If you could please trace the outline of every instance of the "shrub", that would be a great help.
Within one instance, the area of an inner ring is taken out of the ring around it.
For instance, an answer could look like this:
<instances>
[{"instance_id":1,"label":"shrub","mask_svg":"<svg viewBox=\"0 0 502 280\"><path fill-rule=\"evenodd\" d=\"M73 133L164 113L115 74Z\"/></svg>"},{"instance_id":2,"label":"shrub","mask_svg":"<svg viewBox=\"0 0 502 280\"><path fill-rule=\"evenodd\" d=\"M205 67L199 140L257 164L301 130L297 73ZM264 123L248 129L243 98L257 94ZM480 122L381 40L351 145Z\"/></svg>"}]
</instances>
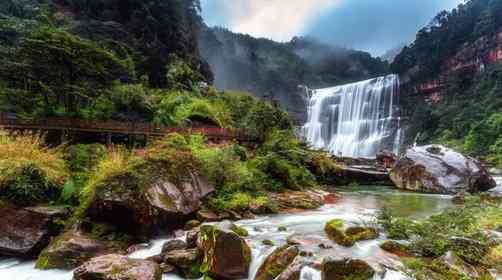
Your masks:
<instances>
[{"instance_id":1,"label":"shrub","mask_svg":"<svg viewBox=\"0 0 502 280\"><path fill-rule=\"evenodd\" d=\"M7 136L4 134L0 136L0 196L5 198L16 204L25 205L41 202L46 202L56 198L68 174L66 169L65 163L59 150L46 148L42 145L42 141L40 137L27 135Z\"/></svg>"},{"instance_id":2,"label":"shrub","mask_svg":"<svg viewBox=\"0 0 502 280\"><path fill-rule=\"evenodd\" d=\"M80 192L86 184L91 172L95 170L99 162L106 154L106 147L100 144L80 144L76 145L72 145L65 148L64 153L64 159L66 160L68 168L71 172L71 177L66 182L63 187L60 199L61 203L77 204Z\"/></svg>"}]
</instances>

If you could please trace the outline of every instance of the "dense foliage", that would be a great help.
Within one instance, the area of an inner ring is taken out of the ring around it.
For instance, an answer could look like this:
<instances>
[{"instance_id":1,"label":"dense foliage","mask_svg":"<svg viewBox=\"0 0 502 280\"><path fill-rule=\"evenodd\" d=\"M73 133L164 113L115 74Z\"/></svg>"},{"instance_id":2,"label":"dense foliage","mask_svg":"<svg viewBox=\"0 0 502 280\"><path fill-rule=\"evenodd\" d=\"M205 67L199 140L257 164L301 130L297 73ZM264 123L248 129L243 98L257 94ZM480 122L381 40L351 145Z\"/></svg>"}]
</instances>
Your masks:
<instances>
[{"instance_id":1,"label":"dense foliage","mask_svg":"<svg viewBox=\"0 0 502 280\"><path fill-rule=\"evenodd\" d=\"M501 65L487 65L475 71L453 71L447 62L463 50L469 50L466 55L472 55L481 58L480 62L487 62L483 60L489 50L493 49L497 43L495 37L502 29L502 2L489 0L469 0L450 12L444 11L438 14L430 24L418 32L415 42L403 50L396 58L391 67L395 71L410 79L403 87L402 93L408 93L401 101L403 110L409 117L409 142L416 140L421 144L432 143L443 144L477 157L481 157L494 164L502 166L500 145L501 125L500 107L502 103L501 79ZM444 85L438 102L425 102L425 93L416 96L414 88L421 84L440 79ZM460 57L459 59L477 59Z\"/></svg>"},{"instance_id":2,"label":"dense foliage","mask_svg":"<svg viewBox=\"0 0 502 280\"><path fill-rule=\"evenodd\" d=\"M18 205L32 205L41 202L48 202L57 199L68 175L67 169L64 161L62 157L61 151L44 147L43 143L39 137L35 136L25 135L8 136L3 133L0 137L0 199L4 199Z\"/></svg>"},{"instance_id":3,"label":"dense foliage","mask_svg":"<svg viewBox=\"0 0 502 280\"><path fill-rule=\"evenodd\" d=\"M193 87L204 81L212 81L210 70L198 55L196 35L201 24L199 2L195 0L187 1L95 1L77 0L67 1L7 0L0 3L0 104L3 111L16 113L21 117L54 116L65 116L108 119L113 118L151 121L153 109L148 107L151 98L145 94L153 92L153 88L165 88L191 91Z\"/></svg>"},{"instance_id":4,"label":"dense foliage","mask_svg":"<svg viewBox=\"0 0 502 280\"><path fill-rule=\"evenodd\" d=\"M466 84L460 79L447 89L443 99L438 104L423 106L422 110L417 110L412 118L416 120L419 127L413 128L421 132L418 141L424 143L434 142L439 144L443 144L472 155L485 158L495 164L502 166L501 140L502 130L502 116L500 112L500 106L502 106L502 67L494 66L477 76Z\"/></svg>"}]
</instances>

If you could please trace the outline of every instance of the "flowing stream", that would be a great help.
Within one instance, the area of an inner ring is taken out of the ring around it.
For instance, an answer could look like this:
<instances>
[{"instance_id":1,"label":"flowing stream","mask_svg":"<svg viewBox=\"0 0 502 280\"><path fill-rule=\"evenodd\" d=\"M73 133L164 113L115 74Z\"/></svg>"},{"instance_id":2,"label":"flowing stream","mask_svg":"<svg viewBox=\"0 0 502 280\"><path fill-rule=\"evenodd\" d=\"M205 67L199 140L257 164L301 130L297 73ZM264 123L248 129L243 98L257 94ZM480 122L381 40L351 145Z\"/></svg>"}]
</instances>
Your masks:
<instances>
[{"instance_id":1,"label":"flowing stream","mask_svg":"<svg viewBox=\"0 0 502 280\"><path fill-rule=\"evenodd\" d=\"M316 148L324 149L335 155L358 158L359 157L373 158L379 150L386 149L398 153L401 140L398 97L399 87L399 77L395 74L359 82L330 88L315 90L308 103L308 120L303 129L304 138Z\"/></svg>"},{"instance_id":2,"label":"flowing stream","mask_svg":"<svg viewBox=\"0 0 502 280\"><path fill-rule=\"evenodd\" d=\"M342 192L343 196L341 200L335 204L324 206L319 210L298 213L261 216L252 220L243 220L236 223L247 229L250 234L247 240L252 248L253 258L250 271L250 279L254 279L254 275L264 260L276 247L263 245L262 240L272 240L277 247L285 244L288 237L295 235L310 239L326 239L323 229L326 222L335 218L342 219L349 225L374 223L374 217L378 210L387 207L404 216L416 218L426 217L451 206L451 197L447 196L410 193L378 187L364 188L351 188ZM362 259L376 266L384 265L388 267L395 267L399 265L398 258L379 249L379 244L385 240L385 236L380 236L377 240L359 242L351 248L340 247L327 240L333 248L328 250L322 250L317 245L310 249L318 256L328 255L344 256ZM0 279L17 280L72 280L72 272L58 270L42 271L34 269L34 262L28 262L12 259L0 260ZM153 240L149 248L135 252L130 257L137 258L145 258L160 253L162 245L165 241L175 237L167 237ZM408 279L396 270L384 270L374 278L389 280ZM302 271L302 280L320 280L320 272L312 267L305 267ZM181 279L174 275L165 275L163 279ZM278 231L279 226L287 227L287 231Z\"/></svg>"}]
</instances>

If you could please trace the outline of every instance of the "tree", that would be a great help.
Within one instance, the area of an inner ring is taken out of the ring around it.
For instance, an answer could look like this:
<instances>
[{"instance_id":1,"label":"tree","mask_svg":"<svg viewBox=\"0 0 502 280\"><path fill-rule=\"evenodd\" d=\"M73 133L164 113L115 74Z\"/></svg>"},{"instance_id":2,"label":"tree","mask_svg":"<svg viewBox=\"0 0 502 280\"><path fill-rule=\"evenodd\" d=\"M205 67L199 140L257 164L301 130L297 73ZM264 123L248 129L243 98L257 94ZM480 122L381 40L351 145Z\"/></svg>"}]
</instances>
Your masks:
<instances>
[{"instance_id":1,"label":"tree","mask_svg":"<svg viewBox=\"0 0 502 280\"><path fill-rule=\"evenodd\" d=\"M46 114L50 114L57 110L63 109L67 113L74 114L78 112L80 106L92 103L95 98L102 94L104 89L108 88L114 80L127 75L129 71L124 63L113 53L101 47L95 43L56 29L45 28L36 31L30 36L22 41L19 47L14 52L13 59L0 68L0 77L9 82L9 87L27 90L32 93L34 99L42 97Z\"/></svg>"}]
</instances>

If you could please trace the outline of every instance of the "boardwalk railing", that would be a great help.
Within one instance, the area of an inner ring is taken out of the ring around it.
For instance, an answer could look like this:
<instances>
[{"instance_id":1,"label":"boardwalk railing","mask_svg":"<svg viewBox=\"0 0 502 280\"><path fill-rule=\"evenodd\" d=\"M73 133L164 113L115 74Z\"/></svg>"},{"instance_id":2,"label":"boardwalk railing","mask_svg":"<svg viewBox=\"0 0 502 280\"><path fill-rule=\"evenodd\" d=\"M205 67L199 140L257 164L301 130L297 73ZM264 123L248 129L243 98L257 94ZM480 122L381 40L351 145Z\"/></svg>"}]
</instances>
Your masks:
<instances>
[{"instance_id":1,"label":"boardwalk railing","mask_svg":"<svg viewBox=\"0 0 502 280\"><path fill-rule=\"evenodd\" d=\"M200 133L211 139L250 141L254 140L250 137L239 131L211 126L175 127L164 126L141 122L98 121L92 121L73 118L49 118L30 120L26 120L20 119L11 114L5 113L0 113L0 128L8 130L40 130L44 131L53 130L73 131L82 132L106 133L117 134L154 136L161 136L173 133L187 134L188 133Z\"/></svg>"}]
</instances>

